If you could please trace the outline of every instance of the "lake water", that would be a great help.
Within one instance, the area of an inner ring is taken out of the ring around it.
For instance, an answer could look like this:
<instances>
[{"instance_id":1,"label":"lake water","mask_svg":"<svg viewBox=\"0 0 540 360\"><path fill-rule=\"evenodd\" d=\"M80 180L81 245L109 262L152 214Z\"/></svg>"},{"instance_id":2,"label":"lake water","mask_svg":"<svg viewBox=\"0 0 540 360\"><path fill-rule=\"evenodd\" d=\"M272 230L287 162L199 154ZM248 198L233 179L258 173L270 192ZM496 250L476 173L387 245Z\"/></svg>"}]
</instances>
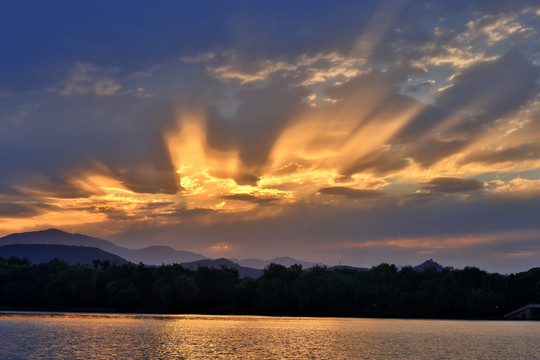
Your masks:
<instances>
[{"instance_id":1,"label":"lake water","mask_svg":"<svg viewBox=\"0 0 540 360\"><path fill-rule=\"evenodd\" d=\"M5 359L492 359L540 359L540 322L407 320L385 319L320 318L299 318L240 316L205 316L181 315L175 316L131 315L59 314L4 314L0 315L0 358Z\"/></svg>"}]
</instances>

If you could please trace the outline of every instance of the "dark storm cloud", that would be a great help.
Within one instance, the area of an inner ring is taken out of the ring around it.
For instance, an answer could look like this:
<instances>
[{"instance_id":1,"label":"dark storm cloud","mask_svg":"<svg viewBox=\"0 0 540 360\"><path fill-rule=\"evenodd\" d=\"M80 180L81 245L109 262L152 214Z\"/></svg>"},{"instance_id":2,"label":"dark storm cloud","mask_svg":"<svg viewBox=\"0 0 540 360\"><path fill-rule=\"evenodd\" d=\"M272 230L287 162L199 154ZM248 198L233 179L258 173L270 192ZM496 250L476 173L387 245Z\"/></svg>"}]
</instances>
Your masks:
<instances>
[{"instance_id":1,"label":"dark storm cloud","mask_svg":"<svg viewBox=\"0 0 540 360\"><path fill-rule=\"evenodd\" d=\"M452 177L438 177L431 180L425 183L424 189L432 192L445 193L450 193L467 192L479 190L483 187L483 183L475 179L464 179Z\"/></svg>"},{"instance_id":2,"label":"dark storm cloud","mask_svg":"<svg viewBox=\"0 0 540 360\"><path fill-rule=\"evenodd\" d=\"M375 190L355 189L347 187L339 186L333 187L327 187L319 189L319 193L327 195L338 195L346 197L352 199L364 199L377 198L385 195L385 192Z\"/></svg>"}]
</instances>

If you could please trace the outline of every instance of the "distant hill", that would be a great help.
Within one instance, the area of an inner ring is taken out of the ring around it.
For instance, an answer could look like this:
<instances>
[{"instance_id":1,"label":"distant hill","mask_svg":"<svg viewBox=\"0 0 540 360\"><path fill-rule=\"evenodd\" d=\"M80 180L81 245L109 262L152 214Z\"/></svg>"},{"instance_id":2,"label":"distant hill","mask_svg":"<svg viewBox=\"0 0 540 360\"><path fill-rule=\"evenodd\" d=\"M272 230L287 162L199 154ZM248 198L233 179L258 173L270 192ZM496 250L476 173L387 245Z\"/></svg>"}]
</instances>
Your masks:
<instances>
[{"instance_id":1,"label":"distant hill","mask_svg":"<svg viewBox=\"0 0 540 360\"><path fill-rule=\"evenodd\" d=\"M42 244L15 244L11 245L0 246L0 257L7 259L13 256L21 259L25 258L29 260L34 264L48 262L56 258L67 262L68 264L73 265L78 263L83 264L92 264L92 260L99 260L103 261L107 260L112 264L121 265L127 263L126 260L118 256L94 247L60 245Z\"/></svg>"},{"instance_id":2,"label":"distant hill","mask_svg":"<svg viewBox=\"0 0 540 360\"><path fill-rule=\"evenodd\" d=\"M328 267L328 270L341 270L348 269L346 270L364 271L369 271L370 269L368 268L356 267L344 265L336 265L338 266L334 266Z\"/></svg>"},{"instance_id":3,"label":"distant hill","mask_svg":"<svg viewBox=\"0 0 540 360\"><path fill-rule=\"evenodd\" d=\"M440 271L444 269L444 267L439 264L431 259L429 260L428 260L419 265L413 267L414 270L418 271L422 271L429 268L433 268L438 271Z\"/></svg>"},{"instance_id":4,"label":"distant hill","mask_svg":"<svg viewBox=\"0 0 540 360\"><path fill-rule=\"evenodd\" d=\"M295 259L291 257L277 257L269 260L251 259L217 259L213 260L196 253L185 251L177 250L167 246L151 246L141 249L131 249L118 246L111 242L101 239L80 234L74 234L55 229L12 234L0 238L0 247L10 245L28 245L32 244L39 245L51 244L78 247L96 248L133 263L143 263L147 265L157 265L177 263L193 269L203 266L218 268L225 267L238 269L240 277L250 276L256 278L262 275L262 270L272 263L278 264L288 267L294 264L300 264L305 270L321 264ZM439 271L443 269L441 265L430 259L419 265L413 267L414 270L421 271L427 268L434 268ZM327 268L331 270L346 269L365 271L370 269L358 267L340 265Z\"/></svg>"},{"instance_id":5,"label":"distant hill","mask_svg":"<svg viewBox=\"0 0 540 360\"><path fill-rule=\"evenodd\" d=\"M94 247L113 253L118 247L114 244L105 240L80 234L73 234L55 229L11 234L0 238L0 245L23 244L51 244L77 246L85 246Z\"/></svg>"},{"instance_id":6,"label":"distant hill","mask_svg":"<svg viewBox=\"0 0 540 360\"><path fill-rule=\"evenodd\" d=\"M277 257L271 260L249 259L244 259L240 260L236 259L228 259L242 266L257 269L263 269L272 263L282 265L288 267L295 264L300 264L305 269L310 268L316 265L321 265L323 264L318 264L311 262L300 260L295 259L291 257Z\"/></svg>"},{"instance_id":7,"label":"distant hill","mask_svg":"<svg viewBox=\"0 0 540 360\"><path fill-rule=\"evenodd\" d=\"M152 246L141 249L130 249L118 246L111 242L101 239L80 234L74 234L55 229L21 233L16 233L0 238L0 246L4 245L21 244L49 244L94 247L118 256L134 263L142 262L148 265L156 265L197 261L207 258L205 256L190 252L177 250L167 246Z\"/></svg>"},{"instance_id":8,"label":"distant hill","mask_svg":"<svg viewBox=\"0 0 540 360\"><path fill-rule=\"evenodd\" d=\"M150 246L140 249L130 249L121 247L117 254L121 254L124 257L135 263L143 262L144 264L153 265L171 264L176 263L189 262L207 259L207 257L199 254L186 251L177 250L167 246Z\"/></svg>"},{"instance_id":9,"label":"distant hill","mask_svg":"<svg viewBox=\"0 0 540 360\"><path fill-rule=\"evenodd\" d=\"M248 277L257 278L263 275L263 270L241 266L236 263L224 258L220 258L214 260L208 259L187 263L180 264L185 268L196 270L200 267L205 267L219 269L223 268L236 269L238 270L239 276L241 278Z\"/></svg>"}]
</instances>

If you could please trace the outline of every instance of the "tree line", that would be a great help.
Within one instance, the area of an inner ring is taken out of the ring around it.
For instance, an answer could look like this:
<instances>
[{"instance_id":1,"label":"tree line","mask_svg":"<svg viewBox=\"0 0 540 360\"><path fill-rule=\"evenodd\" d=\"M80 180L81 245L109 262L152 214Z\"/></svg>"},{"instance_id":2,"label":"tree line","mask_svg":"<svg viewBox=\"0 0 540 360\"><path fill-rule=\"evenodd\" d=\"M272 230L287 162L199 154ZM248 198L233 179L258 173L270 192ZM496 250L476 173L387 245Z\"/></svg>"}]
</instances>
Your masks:
<instances>
[{"instance_id":1,"label":"tree line","mask_svg":"<svg viewBox=\"0 0 540 360\"><path fill-rule=\"evenodd\" d=\"M239 278L237 270L227 268L217 269L202 267L197 270L190 270L176 264L153 267L138 264L112 265L107 261L94 260L93 265L70 265L58 258L47 263L31 264L28 260L15 258L0 259L0 307L7 308L50 310L82 310L161 313L232 313L270 315L441 318L496 318L524 304L540 302L540 268L509 275L487 272L474 267L459 269L448 267L440 271L429 269L420 272L406 266L399 271L396 266L383 263L366 272L348 269L332 270L318 266L305 270L299 265L285 266L274 264L268 266L260 278Z\"/></svg>"}]
</instances>

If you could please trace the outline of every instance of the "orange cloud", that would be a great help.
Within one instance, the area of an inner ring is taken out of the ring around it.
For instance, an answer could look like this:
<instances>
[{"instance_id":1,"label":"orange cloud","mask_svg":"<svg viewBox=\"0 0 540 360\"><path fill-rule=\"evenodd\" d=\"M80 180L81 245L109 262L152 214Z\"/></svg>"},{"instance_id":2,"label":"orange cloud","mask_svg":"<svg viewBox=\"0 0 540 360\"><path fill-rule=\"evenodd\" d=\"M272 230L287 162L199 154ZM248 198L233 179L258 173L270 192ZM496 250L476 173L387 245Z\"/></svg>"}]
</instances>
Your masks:
<instances>
[{"instance_id":1,"label":"orange cloud","mask_svg":"<svg viewBox=\"0 0 540 360\"><path fill-rule=\"evenodd\" d=\"M492 243L510 242L514 241L532 239L540 237L540 230L527 230L525 231L495 233L490 233L475 235L451 236L434 236L412 237L401 237L389 239L358 241L350 241L334 244L326 244L321 246L325 248L338 248L336 249L359 248L394 247L412 249L423 249L420 251L428 251L444 249L462 249L471 246Z\"/></svg>"},{"instance_id":2,"label":"orange cloud","mask_svg":"<svg viewBox=\"0 0 540 360\"><path fill-rule=\"evenodd\" d=\"M232 246L230 244L223 242L219 242L209 247L209 250L213 252L227 252L232 250Z\"/></svg>"}]
</instances>

